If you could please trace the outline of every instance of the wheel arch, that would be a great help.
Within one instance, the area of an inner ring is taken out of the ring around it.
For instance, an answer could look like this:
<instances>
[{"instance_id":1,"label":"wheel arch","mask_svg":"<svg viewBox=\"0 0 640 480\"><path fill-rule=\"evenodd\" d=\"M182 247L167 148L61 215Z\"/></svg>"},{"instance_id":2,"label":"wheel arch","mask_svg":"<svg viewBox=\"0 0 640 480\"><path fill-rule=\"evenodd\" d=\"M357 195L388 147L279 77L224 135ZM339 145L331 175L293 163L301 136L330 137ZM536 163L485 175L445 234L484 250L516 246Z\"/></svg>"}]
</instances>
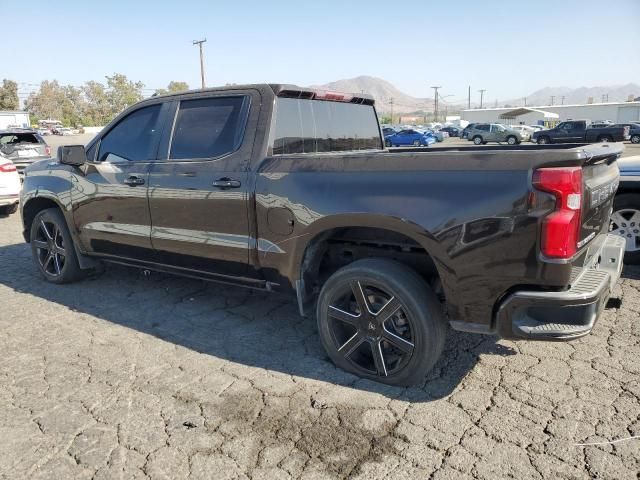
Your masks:
<instances>
[{"instance_id":1,"label":"wheel arch","mask_svg":"<svg viewBox=\"0 0 640 480\"><path fill-rule=\"evenodd\" d=\"M66 225L73 240L73 246L81 269L85 270L95 268L98 262L92 258L82 253L78 247L77 237L69 211L60 202L57 198L50 196L40 195L34 196L26 201L22 206L23 237L27 243L30 243L30 234L33 221L38 213L49 208L57 208L62 214L65 220Z\"/></svg>"},{"instance_id":2,"label":"wheel arch","mask_svg":"<svg viewBox=\"0 0 640 480\"><path fill-rule=\"evenodd\" d=\"M447 294L444 278L450 270L445 255L441 250L437 241L431 234L415 223L396 217L381 215L359 214L360 215L347 214L323 218L310 225L308 231L300 237L292 251L290 269L290 277L295 285L301 312L305 311L305 306L317 295L317 282L322 282L321 273L322 262L328 253L329 243L341 239L341 235L353 232L364 233L369 237L365 251L375 251L380 248L380 258L394 258L394 252L389 247L400 248L397 244L403 241L407 242L406 248L419 255L425 255L424 262L431 265L434 278L441 283L443 297ZM354 257L353 261L362 258L373 258L377 255L364 255L364 257ZM409 267L416 268L409 263Z\"/></svg>"}]
</instances>

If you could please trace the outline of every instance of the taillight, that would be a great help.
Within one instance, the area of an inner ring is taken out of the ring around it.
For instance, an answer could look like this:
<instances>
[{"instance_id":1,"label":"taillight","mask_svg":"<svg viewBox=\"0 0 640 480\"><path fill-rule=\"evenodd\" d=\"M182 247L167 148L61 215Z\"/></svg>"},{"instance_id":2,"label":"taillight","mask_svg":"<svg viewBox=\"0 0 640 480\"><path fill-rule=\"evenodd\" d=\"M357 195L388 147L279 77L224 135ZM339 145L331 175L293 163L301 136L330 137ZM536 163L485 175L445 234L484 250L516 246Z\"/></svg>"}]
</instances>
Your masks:
<instances>
[{"instance_id":1,"label":"taillight","mask_svg":"<svg viewBox=\"0 0 640 480\"><path fill-rule=\"evenodd\" d=\"M541 251L546 257L566 259L572 257L577 251L579 238L583 189L582 167L559 167L557 168L542 168L535 171L533 177L533 185L535 189L553 194L556 198L556 209L543 219L541 235Z\"/></svg>"},{"instance_id":2,"label":"taillight","mask_svg":"<svg viewBox=\"0 0 640 480\"><path fill-rule=\"evenodd\" d=\"M46 145L45 148L45 152L47 156L50 156L51 153L51 149L49 145Z\"/></svg>"},{"instance_id":3,"label":"taillight","mask_svg":"<svg viewBox=\"0 0 640 480\"><path fill-rule=\"evenodd\" d=\"M4 164L0 165L0 172L14 172L17 170L15 165L11 163L6 163L8 164Z\"/></svg>"}]
</instances>

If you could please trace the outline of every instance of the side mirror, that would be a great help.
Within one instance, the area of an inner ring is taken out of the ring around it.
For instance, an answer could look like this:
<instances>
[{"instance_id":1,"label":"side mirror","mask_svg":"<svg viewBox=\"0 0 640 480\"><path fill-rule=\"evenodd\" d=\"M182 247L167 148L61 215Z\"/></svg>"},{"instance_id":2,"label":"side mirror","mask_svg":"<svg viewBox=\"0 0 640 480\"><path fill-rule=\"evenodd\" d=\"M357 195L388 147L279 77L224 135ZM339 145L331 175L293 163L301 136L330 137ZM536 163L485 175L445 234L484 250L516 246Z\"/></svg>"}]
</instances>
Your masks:
<instances>
[{"instance_id":1,"label":"side mirror","mask_svg":"<svg viewBox=\"0 0 640 480\"><path fill-rule=\"evenodd\" d=\"M57 156L58 163L76 166L80 166L87 162L85 147L82 145L67 145L58 147Z\"/></svg>"}]
</instances>

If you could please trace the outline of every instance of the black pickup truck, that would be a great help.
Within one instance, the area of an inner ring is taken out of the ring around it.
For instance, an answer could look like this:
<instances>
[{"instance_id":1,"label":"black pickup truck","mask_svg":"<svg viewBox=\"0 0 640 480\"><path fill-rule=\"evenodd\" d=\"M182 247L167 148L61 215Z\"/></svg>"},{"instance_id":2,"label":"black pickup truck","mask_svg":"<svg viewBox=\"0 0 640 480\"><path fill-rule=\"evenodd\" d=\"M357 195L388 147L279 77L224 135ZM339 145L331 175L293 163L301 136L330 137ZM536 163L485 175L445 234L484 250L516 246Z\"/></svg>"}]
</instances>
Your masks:
<instances>
[{"instance_id":1,"label":"black pickup truck","mask_svg":"<svg viewBox=\"0 0 640 480\"><path fill-rule=\"evenodd\" d=\"M532 142L540 144L559 143L572 143L619 142L630 140L630 134L629 127L615 126L616 125L592 127L588 121L584 120L573 120L559 123L555 128L534 132L531 138Z\"/></svg>"},{"instance_id":2,"label":"black pickup truck","mask_svg":"<svg viewBox=\"0 0 640 480\"><path fill-rule=\"evenodd\" d=\"M619 177L617 162L622 150L619 145L506 146L496 149L480 147L385 150L372 97L362 94L343 94L283 85L262 84L203 90L149 98L120 113L88 146L60 146L57 160L47 160L28 167L20 200L25 240L30 243L36 266L48 282L61 283L79 279L105 261L256 288L294 292L302 315L315 311L320 337L331 359L341 367L362 376L391 384L411 384L421 381L443 351L447 326L467 332L494 334L510 339L569 340L589 334L620 274L625 241L606 232Z\"/></svg>"}]
</instances>

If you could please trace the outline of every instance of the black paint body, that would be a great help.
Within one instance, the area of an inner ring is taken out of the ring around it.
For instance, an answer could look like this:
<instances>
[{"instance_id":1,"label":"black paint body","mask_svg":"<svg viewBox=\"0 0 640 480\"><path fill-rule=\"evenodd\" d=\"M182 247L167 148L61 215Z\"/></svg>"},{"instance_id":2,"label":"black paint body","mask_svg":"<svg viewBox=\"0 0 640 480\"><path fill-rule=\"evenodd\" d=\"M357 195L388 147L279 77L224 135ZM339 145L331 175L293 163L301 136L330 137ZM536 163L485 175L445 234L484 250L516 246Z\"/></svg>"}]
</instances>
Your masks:
<instances>
[{"instance_id":1,"label":"black paint body","mask_svg":"<svg viewBox=\"0 0 640 480\"><path fill-rule=\"evenodd\" d=\"M150 98L122 113L87 146L88 152L121 118L137 108L162 102L165 125L155 160L112 165L91 160L78 168L45 160L28 168L21 199L26 232L34 202L52 201L63 210L80 255L260 288L290 290L299 287L307 248L330 231L346 227L373 227L395 232L414 241L430 255L440 277L450 320L484 331L492 330L496 308L502 298L516 289L557 290L568 289L573 268L587 264L604 239L613 198L591 209L589 191L617 179L620 147L612 145L522 145L511 147L422 148L341 153L272 155L271 137L276 95L288 86L255 85L207 90ZM250 96L251 104L242 145L234 153L218 159L166 160L173 116L179 99L241 94ZM586 189L581 238L596 234L569 262L550 261L541 257L539 246L540 220L555 207L552 196L532 190L531 177L536 167L583 166ZM223 178L240 183L236 188L218 188L212 184ZM127 185L122 182L133 175L145 184Z\"/></svg>"}]
</instances>

